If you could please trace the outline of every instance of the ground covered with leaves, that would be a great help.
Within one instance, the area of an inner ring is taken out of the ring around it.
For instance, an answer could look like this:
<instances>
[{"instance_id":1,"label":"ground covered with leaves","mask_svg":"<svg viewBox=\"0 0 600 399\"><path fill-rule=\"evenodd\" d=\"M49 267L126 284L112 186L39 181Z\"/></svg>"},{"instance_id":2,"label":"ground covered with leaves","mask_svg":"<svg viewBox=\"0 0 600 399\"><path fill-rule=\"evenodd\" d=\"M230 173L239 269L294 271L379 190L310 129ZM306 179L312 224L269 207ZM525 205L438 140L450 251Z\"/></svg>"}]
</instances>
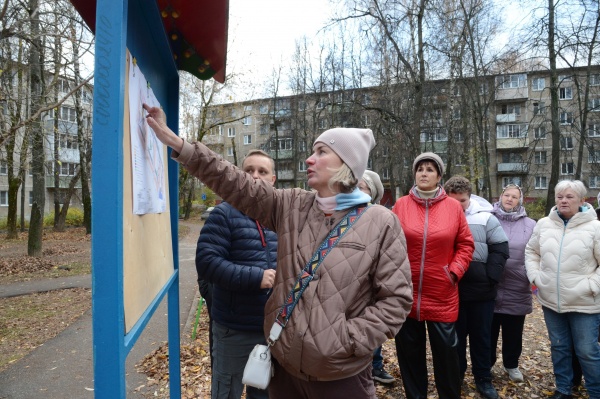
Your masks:
<instances>
[{"instance_id":1,"label":"ground covered with leaves","mask_svg":"<svg viewBox=\"0 0 600 399\"><path fill-rule=\"evenodd\" d=\"M527 316L523 341L523 353L520 360L520 367L525 377L525 381L520 383L511 382L502 368L500 350L498 363L493 367L494 384L501 398L506 399L544 398L554 393L554 379L550 354L550 344L540 306L536 303L533 314ZM182 385L182 399L210 399L210 358L208 354L208 328L206 312L202 309L195 340L191 339L192 331L186 332L187 336L182 341L181 351ZM148 397L169 398L168 348L166 343L147 356L137 365L138 371L146 373L148 377ZM393 340L388 340L383 347L385 369L396 378L396 382L390 385L376 383L377 397L384 399L405 399ZM462 398L479 398L472 375L468 369L462 389ZM429 389L429 399L438 398L435 390L430 351L428 351ZM574 393L574 398L588 398L582 387Z\"/></svg>"},{"instance_id":2,"label":"ground covered with leaves","mask_svg":"<svg viewBox=\"0 0 600 399\"><path fill-rule=\"evenodd\" d=\"M0 371L61 332L91 307L91 291L79 288L59 290L9 298L0 298ZM90 238L82 228L70 228L60 233L45 229L43 237L43 256L39 258L27 256L27 233L22 233L16 240L7 240L0 235L0 285L32 280L90 273Z\"/></svg>"}]
</instances>

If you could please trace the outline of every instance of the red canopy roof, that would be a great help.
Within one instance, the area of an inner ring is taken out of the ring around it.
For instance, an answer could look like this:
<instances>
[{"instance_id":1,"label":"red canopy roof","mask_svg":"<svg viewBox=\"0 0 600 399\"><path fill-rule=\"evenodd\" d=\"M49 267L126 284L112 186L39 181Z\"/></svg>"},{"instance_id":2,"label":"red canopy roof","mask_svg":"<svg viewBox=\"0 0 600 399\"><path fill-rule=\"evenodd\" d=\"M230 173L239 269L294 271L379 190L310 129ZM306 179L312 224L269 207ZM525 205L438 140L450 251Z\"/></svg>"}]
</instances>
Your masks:
<instances>
[{"instance_id":1,"label":"red canopy roof","mask_svg":"<svg viewBox=\"0 0 600 399\"><path fill-rule=\"evenodd\" d=\"M223 83L225 79L229 0L156 0L169 41L174 58L178 68L186 71L201 79L206 80L212 77L219 82ZM96 13L96 0L70 0L92 31L95 31Z\"/></svg>"}]
</instances>

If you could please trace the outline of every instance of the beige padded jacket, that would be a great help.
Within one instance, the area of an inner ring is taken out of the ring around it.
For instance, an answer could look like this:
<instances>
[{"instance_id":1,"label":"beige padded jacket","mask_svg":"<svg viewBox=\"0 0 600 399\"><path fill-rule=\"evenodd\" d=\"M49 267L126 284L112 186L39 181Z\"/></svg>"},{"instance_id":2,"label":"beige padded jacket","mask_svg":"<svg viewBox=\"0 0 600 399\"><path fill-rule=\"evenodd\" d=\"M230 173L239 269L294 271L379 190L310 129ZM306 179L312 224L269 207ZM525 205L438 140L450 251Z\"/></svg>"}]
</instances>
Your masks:
<instances>
[{"instance_id":1,"label":"beige padded jacket","mask_svg":"<svg viewBox=\"0 0 600 399\"><path fill-rule=\"evenodd\" d=\"M395 337L412 306L412 286L405 238L397 217L384 207L375 204L369 208L327 256L301 298L281 336L272 349L273 356L291 374L301 379L326 381L346 378L358 374L371 364L373 351L387 339ZM278 234L277 272L274 287L265 309L265 334L267 335L281 307L295 282L299 273L330 231L348 211L337 211L328 219L318 207L315 193L299 189L276 189L265 182L254 179L201 144L185 143L180 154L173 152L173 157L226 201Z\"/></svg>"}]
</instances>

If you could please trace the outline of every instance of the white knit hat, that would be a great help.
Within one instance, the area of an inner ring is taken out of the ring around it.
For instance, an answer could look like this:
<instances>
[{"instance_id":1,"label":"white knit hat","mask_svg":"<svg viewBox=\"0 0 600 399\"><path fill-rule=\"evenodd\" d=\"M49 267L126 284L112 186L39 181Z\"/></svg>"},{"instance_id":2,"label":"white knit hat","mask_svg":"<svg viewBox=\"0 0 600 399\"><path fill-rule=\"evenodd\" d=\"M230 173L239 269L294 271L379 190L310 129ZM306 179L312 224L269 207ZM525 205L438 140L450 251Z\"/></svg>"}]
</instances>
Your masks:
<instances>
[{"instance_id":1,"label":"white knit hat","mask_svg":"<svg viewBox=\"0 0 600 399\"><path fill-rule=\"evenodd\" d=\"M437 167L439 175L442 176L444 173L444 165L443 161L440 156L432 152L426 152L422 153L416 157L413 163L413 176L416 175L417 167L418 164L423 161L429 161L434 163Z\"/></svg>"},{"instance_id":2,"label":"white knit hat","mask_svg":"<svg viewBox=\"0 0 600 399\"><path fill-rule=\"evenodd\" d=\"M375 145L375 141L371 129L347 128L334 128L325 131L314 141L313 148L318 142L322 142L333 150L351 170L357 180L361 179L366 168L370 151Z\"/></svg>"},{"instance_id":3,"label":"white knit hat","mask_svg":"<svg viewBox=\"0 0 600 399\"><path fill-rule=\"evenodd\" d=\"M362 178L369 188L371 193L372 203L377 204L382 199L384 192L384 188L380 178L378 174L370 170L365 170Z\"/></svg>"}]
</instances>

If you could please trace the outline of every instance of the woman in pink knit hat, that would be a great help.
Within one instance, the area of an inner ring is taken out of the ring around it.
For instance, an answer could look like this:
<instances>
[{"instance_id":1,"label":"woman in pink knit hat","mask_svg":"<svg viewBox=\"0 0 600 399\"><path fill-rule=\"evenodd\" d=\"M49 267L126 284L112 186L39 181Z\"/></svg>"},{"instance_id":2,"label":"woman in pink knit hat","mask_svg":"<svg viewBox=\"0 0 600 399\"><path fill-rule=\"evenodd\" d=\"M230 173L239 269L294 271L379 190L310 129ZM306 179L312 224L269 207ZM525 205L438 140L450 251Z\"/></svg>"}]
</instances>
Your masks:
<instances>
[{"instance_id":1,"label":"woman in pink knit hat","mask_svg":"<svg viewBox=\"0 0 600 399\"><path fill-rule=\"evenodd\" d=\"M399 331L412 304L412 288L405 240L397 218L387 209L378 205L367 206L371 198L359 190L357 185L366 168L369 153L376 143L370 129L336 128L325 131L314 142L312 155L306 160L308 184L314 191L298 189L277 189L260 179L256 180L200 143L188 143L177 136L167 127L164 113L160 108L145 106L148 123L162 142L173 148L172 157L230 204L278 234L277 270L272 291L265 307L265 334L273 355L274 375L268 387L270 399L346 398L377 398L371 374L372 351Z\"/></svg>"}]
</instances>

